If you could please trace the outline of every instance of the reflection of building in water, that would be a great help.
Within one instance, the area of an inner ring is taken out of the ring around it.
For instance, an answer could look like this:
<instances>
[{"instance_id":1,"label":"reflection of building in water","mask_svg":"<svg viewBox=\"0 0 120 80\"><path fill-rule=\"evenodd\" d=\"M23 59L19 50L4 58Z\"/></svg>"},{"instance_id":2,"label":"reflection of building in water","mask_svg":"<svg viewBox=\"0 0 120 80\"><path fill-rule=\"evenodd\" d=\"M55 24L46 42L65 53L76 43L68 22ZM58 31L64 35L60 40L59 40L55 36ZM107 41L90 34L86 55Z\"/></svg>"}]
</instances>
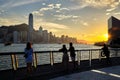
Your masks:
<instances>
[{"instance_id":1,"label":"reflection of building in water","mask_svg":"<svg viewBox=\"0 0 120 80\"><path fill-rule=\"evenodd\" d=\"M108 40L108 43L112 45L113 44L120 44L120 20L119 20L116 18L112 16L111 16L108 21L108 28L109 28L108 32L110 36Z\"/></svg>"}]
</instances>

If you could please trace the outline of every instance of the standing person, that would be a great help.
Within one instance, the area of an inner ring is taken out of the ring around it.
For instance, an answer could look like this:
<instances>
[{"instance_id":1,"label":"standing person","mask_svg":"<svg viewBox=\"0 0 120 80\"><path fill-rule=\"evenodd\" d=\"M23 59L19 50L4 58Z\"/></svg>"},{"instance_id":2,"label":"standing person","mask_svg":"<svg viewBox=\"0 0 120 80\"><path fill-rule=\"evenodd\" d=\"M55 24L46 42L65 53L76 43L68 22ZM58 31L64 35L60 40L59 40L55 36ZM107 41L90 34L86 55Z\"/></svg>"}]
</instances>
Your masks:
<instances>
[{"instance_id":1,"label":"standing person","mask_svg":"<svg viewBox=\"0 0 120 80\"><path fill-rule=\"evenodd\" d=\"M107 45L105 43L102 49L103 53L106 57L108 65L110 63L110 59L109 55L110 57L110 52Z\"/></svg>"},{"instance_id":2,"label":"standing person","mask_svg":"<svg viewBox=\"0 0 120 80\"><path fill-rule=\"evenodd\" d=\"M75 55L75 50L72 43L69 43L70 48L69 46L70 55L72 62L74 65L74 70L76 66L75 63L75 59L76 53Z\"/></svg>"},{"instance_id":3,"label":"standing person","mask_svg":"<svg viewBox=\"0 0 120 80\"><path fill-rule=\"evenodd\" d=\"M29 41L26 45L26 47L24 51L25 51L25 55L24 55L27 66L27 72L30 73L32 72L32 68L33 56L33 50L30 42Z\"/></svg>"},{"instance_id":4,"label":"standing person","mask_svg":"<svg viewBox=\"0 0 120 80\"><path fill-rule=\"evenodd\" d=\"M68 57L66 45L62 45L64 46L58 51L62 51L63 53L62 62L65 68L65 70L69 71L68 70L69 57Z\"/></svg>"}]
</instances>

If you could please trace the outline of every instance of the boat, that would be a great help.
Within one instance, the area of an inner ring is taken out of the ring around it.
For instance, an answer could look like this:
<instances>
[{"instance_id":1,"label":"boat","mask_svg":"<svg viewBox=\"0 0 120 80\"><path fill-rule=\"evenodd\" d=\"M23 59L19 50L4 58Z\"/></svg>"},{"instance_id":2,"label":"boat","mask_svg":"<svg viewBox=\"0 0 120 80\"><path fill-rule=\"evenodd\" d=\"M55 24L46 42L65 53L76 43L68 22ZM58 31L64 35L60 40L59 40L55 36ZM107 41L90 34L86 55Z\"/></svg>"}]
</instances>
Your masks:
<instances>
[{"instance_id":1,"label":"boat","mask_svg":"<svg viewBox=\"0 0 120 80\"><path fill-rule=\"evenodd\" d=\"M6 42L5 41L4 46L8 46L12 44L11 42Z\"/></svg>"}]
</instances>

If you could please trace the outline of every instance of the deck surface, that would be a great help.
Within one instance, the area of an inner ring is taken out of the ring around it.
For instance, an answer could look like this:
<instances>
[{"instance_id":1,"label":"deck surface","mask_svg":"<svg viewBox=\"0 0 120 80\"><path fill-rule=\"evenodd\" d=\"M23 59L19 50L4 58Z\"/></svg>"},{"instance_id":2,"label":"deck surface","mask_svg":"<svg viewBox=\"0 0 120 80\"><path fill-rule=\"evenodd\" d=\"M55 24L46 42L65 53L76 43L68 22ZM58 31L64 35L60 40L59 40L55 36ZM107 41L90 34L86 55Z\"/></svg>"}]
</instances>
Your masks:
<instances>
[{"instance_id":1,"label":"deck surface","mask_svg":"<svg viewBox=\"0 0 120 80\"><path fill-rule=\"evenodd\" d=\"M111 60L111 63L109 64L106 63L106 59L103 59L100 61L97 59L92 60L92 66L89 66L89 61L87 60L81 61L79 66L76 61L76 68L73 68L73 64L70 62L69 61L68 71L66 71L62 63L57 63L52 66L49 64L36 66L38 67L35 69L34 70L31 74L27 74L26 68L18 68L16 71L12 70L4 70L0 71L0 80L47 80L58 77L68 75L75 73L79 73L90 70L95 69L99 69L114 66L112 67L119 65L120 65L120 59L118 56L117 58L113 58L109 59Z\"/></svg>"}]
</instances>

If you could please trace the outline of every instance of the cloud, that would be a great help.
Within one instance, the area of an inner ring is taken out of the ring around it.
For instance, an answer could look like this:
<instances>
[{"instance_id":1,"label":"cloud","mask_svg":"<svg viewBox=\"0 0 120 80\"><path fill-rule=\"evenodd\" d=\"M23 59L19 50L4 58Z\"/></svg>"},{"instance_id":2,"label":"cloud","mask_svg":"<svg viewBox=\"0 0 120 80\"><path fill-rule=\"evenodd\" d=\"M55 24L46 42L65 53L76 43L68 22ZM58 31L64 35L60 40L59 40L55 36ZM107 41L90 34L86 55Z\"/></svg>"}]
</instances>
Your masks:
<instances>
[{"instance_id":1,"label":"cloud","mask_svg":"<svg viewBox=\"0 0 120 80\"><path fill-rule=\"evenodd\" d=\"M113 14L115 15L120 15L120 12L116 12L116 13Z\"/></svg>"},{"instance_id":2,"label":"cloud","mask_svg":"<svg viewBox=\"0 0 120 80\"><path fill-rule=\"evenodd\" d=\"M67 10L68 11L70 9L66 8L60 8L60 10Z\"/></svg>"},{"instance_id":3,"label":"cloud","mask_svg":"<svg viewBox=\"0 0 120 80\"><path fill-rule=\"evenodd\" d=\"M37 30L39 29L39 26L43 26L44 28L45 29L46 29L53 32L58 32L62 30L68 30L70 28L68 26L61 24L56 23L48 22L41 20L37 20L33 23L35 23L34 27L35 26L34 28Z\"/></svg>"},{"instance_id":4,"label":"cloud","mask_svg":"<svg viewBox=\"0 0 120 80\"><path fill-rule=\"evenodd\" d=\"M73 9L77 8L75 9L81 9L87 7L87 6L97 8L102 8L107 7L116 8L120 3L120 1L116 0L75 0L76 2L80 4L80 6L77 6L74 8Z\"/></svg>"},{"instance_id":5,"label":"cloud","mask_svg":"<svg viewBox=\"0 0 120 80\"><path fill-rule=\"evenodd\" d=\"M110 15L112 13L106 13L106 15Z\"/></svg>"},{"instance_id":6,"label":"cloud","mask_svg":"<svg viewBox=\"0 0 120 80\"><path fill-rule=\"evenodd\" d=\"M88 26L88 23L84 22L83 24L84 26Z\"/></svg>"},{"instance_id":7,"label":"cloud","mask_svg":"<svg viewBox=\"0 0 120 80\"><path fill-rule=\"evenodd\" d=\"M32 13L38 16L43 16L45 11L53 11L57 13L61 13L61 10L63 12L64 11L68 11L70 9L66 8L63 8L65 7L61 8L61 4L48 4L47 7L43 7L36 11L33 11ZM45 2L44 4L46 5Z\"/></svg>"},{"instance_id":8,"label":"cloud","mask_svg":"<svg viewBox=\"0 0 120 80\"><path fill-rule=\"evenodd\" d=\"M71 18L72 19L78 18L80 16L68 15L55 15L53 16L57 17L58 20L69 19Z\"/></svg>"},{"instance_id":9,"label":"cloud","mask_svg":"<svg viewBox=\"0 0 120 80\"><path fill-rule=\"evenodd\" d=\"M5 11L4 10L0 10L0 14L4 13Z\"/></svg>"},{"instance_id":10,"label":"cloud","mask_svg":"<svg viewBox=\"0 0 120 80\"><path fill-rule=\"evenodd\" d=\"M42 22L42 24L49 28L60 29L68 29L70 28L64 25L55 23L47 22Z\"/></svg>"},{"instance_id":11,"label":"cloud","mask_svg":"<svg viewBox=\"0 0 120 80\"><path fill-rule=\"evenodd\" d=\"M10 8L20 6L29 4L39 2L44 0L11 0L7 2L5 2L7 3L0 6L3 8L8 8L6 9Z\"/></svg>"},{"instance_id":12,"label":"cloud","mask_svg":"<svg viewBox=\"0 0 120 80\"><path fill-rule=\"evenodd\" d=\"M87 26L90 25L86 22L82 20L80 21L83 26Z\"/></svg>"},{"instance_id":13,"label":"cloud","mask_svg":"<svg viewBox=\"0 0 120 80\"><path fill-rule=\"evenodd\" d=\"M61 4L48 4L47 7L44 7L39 10L39 11L43 12L41 11L46 11L54 9L59 9L57 10L61 9Z\"/></svg>"},{"instance_id":14,"label":"cloud","mask_svg":"<svg viewBox=\"0 0 120 80\"><path fill-rule=\"evenodd\" d=\"M38 11L42 11L40 12L45 11L52 10L54 8L47 7L46 8L42 8Z\"/></svg>"},{"instance_id":15,"label":"cloud","mask_svg":"<svg viewBox=\"0 0 120 80\"><path fill-rule=\"evenodd\" d=\"M43 14L38 11L33 11L32 14L35 15L39 16L43 16L45 14Z\"/></svg>"},{"instance_id":16,"label":"cloud","mask_svg":"<svg viewBox=\"0 0 120 80\"><path fill-rule=\"evenodd\" d=\"M9 26L9 25L16 25L16 24L20 24L20 20L18 20L18 18L11 18L10 20L9 18L0 18L0 22L3 25L3 24ZM25 19L24 21L26 21ZM24 22L24 23L26 23ZM23 20L22 20L23 21Z\"/></svg>"},{"instance_id":17,"label":"cloud","mask_svg":"<svg viewBox=\"0 0 120 80\"><path fill-rule=\"evenodd\" d=\"M17 2L12 4L11 7L21 6L24 5L34 3L41 1L42 0L21 0L23 1Z\"/></svg>"},{"instance_id":18,"label":"cloud","mask_svg":"<svg viewBox=\"0 0 120 80\"><path fill-rule=\"evenodd\" d=\"M106 15L120 15L120 12L114 12L112 13L106 13Z\"/></svg>"},{"instance_id":19,"label":"cloud","mask_svg":"<svg viewBox=\"0 0 120 80\"><path fill-rule=\"evenodd\" d=\"M116 9L115 7L108 9L105 11L110 12Z\"/></svg>"}]
</instances>

